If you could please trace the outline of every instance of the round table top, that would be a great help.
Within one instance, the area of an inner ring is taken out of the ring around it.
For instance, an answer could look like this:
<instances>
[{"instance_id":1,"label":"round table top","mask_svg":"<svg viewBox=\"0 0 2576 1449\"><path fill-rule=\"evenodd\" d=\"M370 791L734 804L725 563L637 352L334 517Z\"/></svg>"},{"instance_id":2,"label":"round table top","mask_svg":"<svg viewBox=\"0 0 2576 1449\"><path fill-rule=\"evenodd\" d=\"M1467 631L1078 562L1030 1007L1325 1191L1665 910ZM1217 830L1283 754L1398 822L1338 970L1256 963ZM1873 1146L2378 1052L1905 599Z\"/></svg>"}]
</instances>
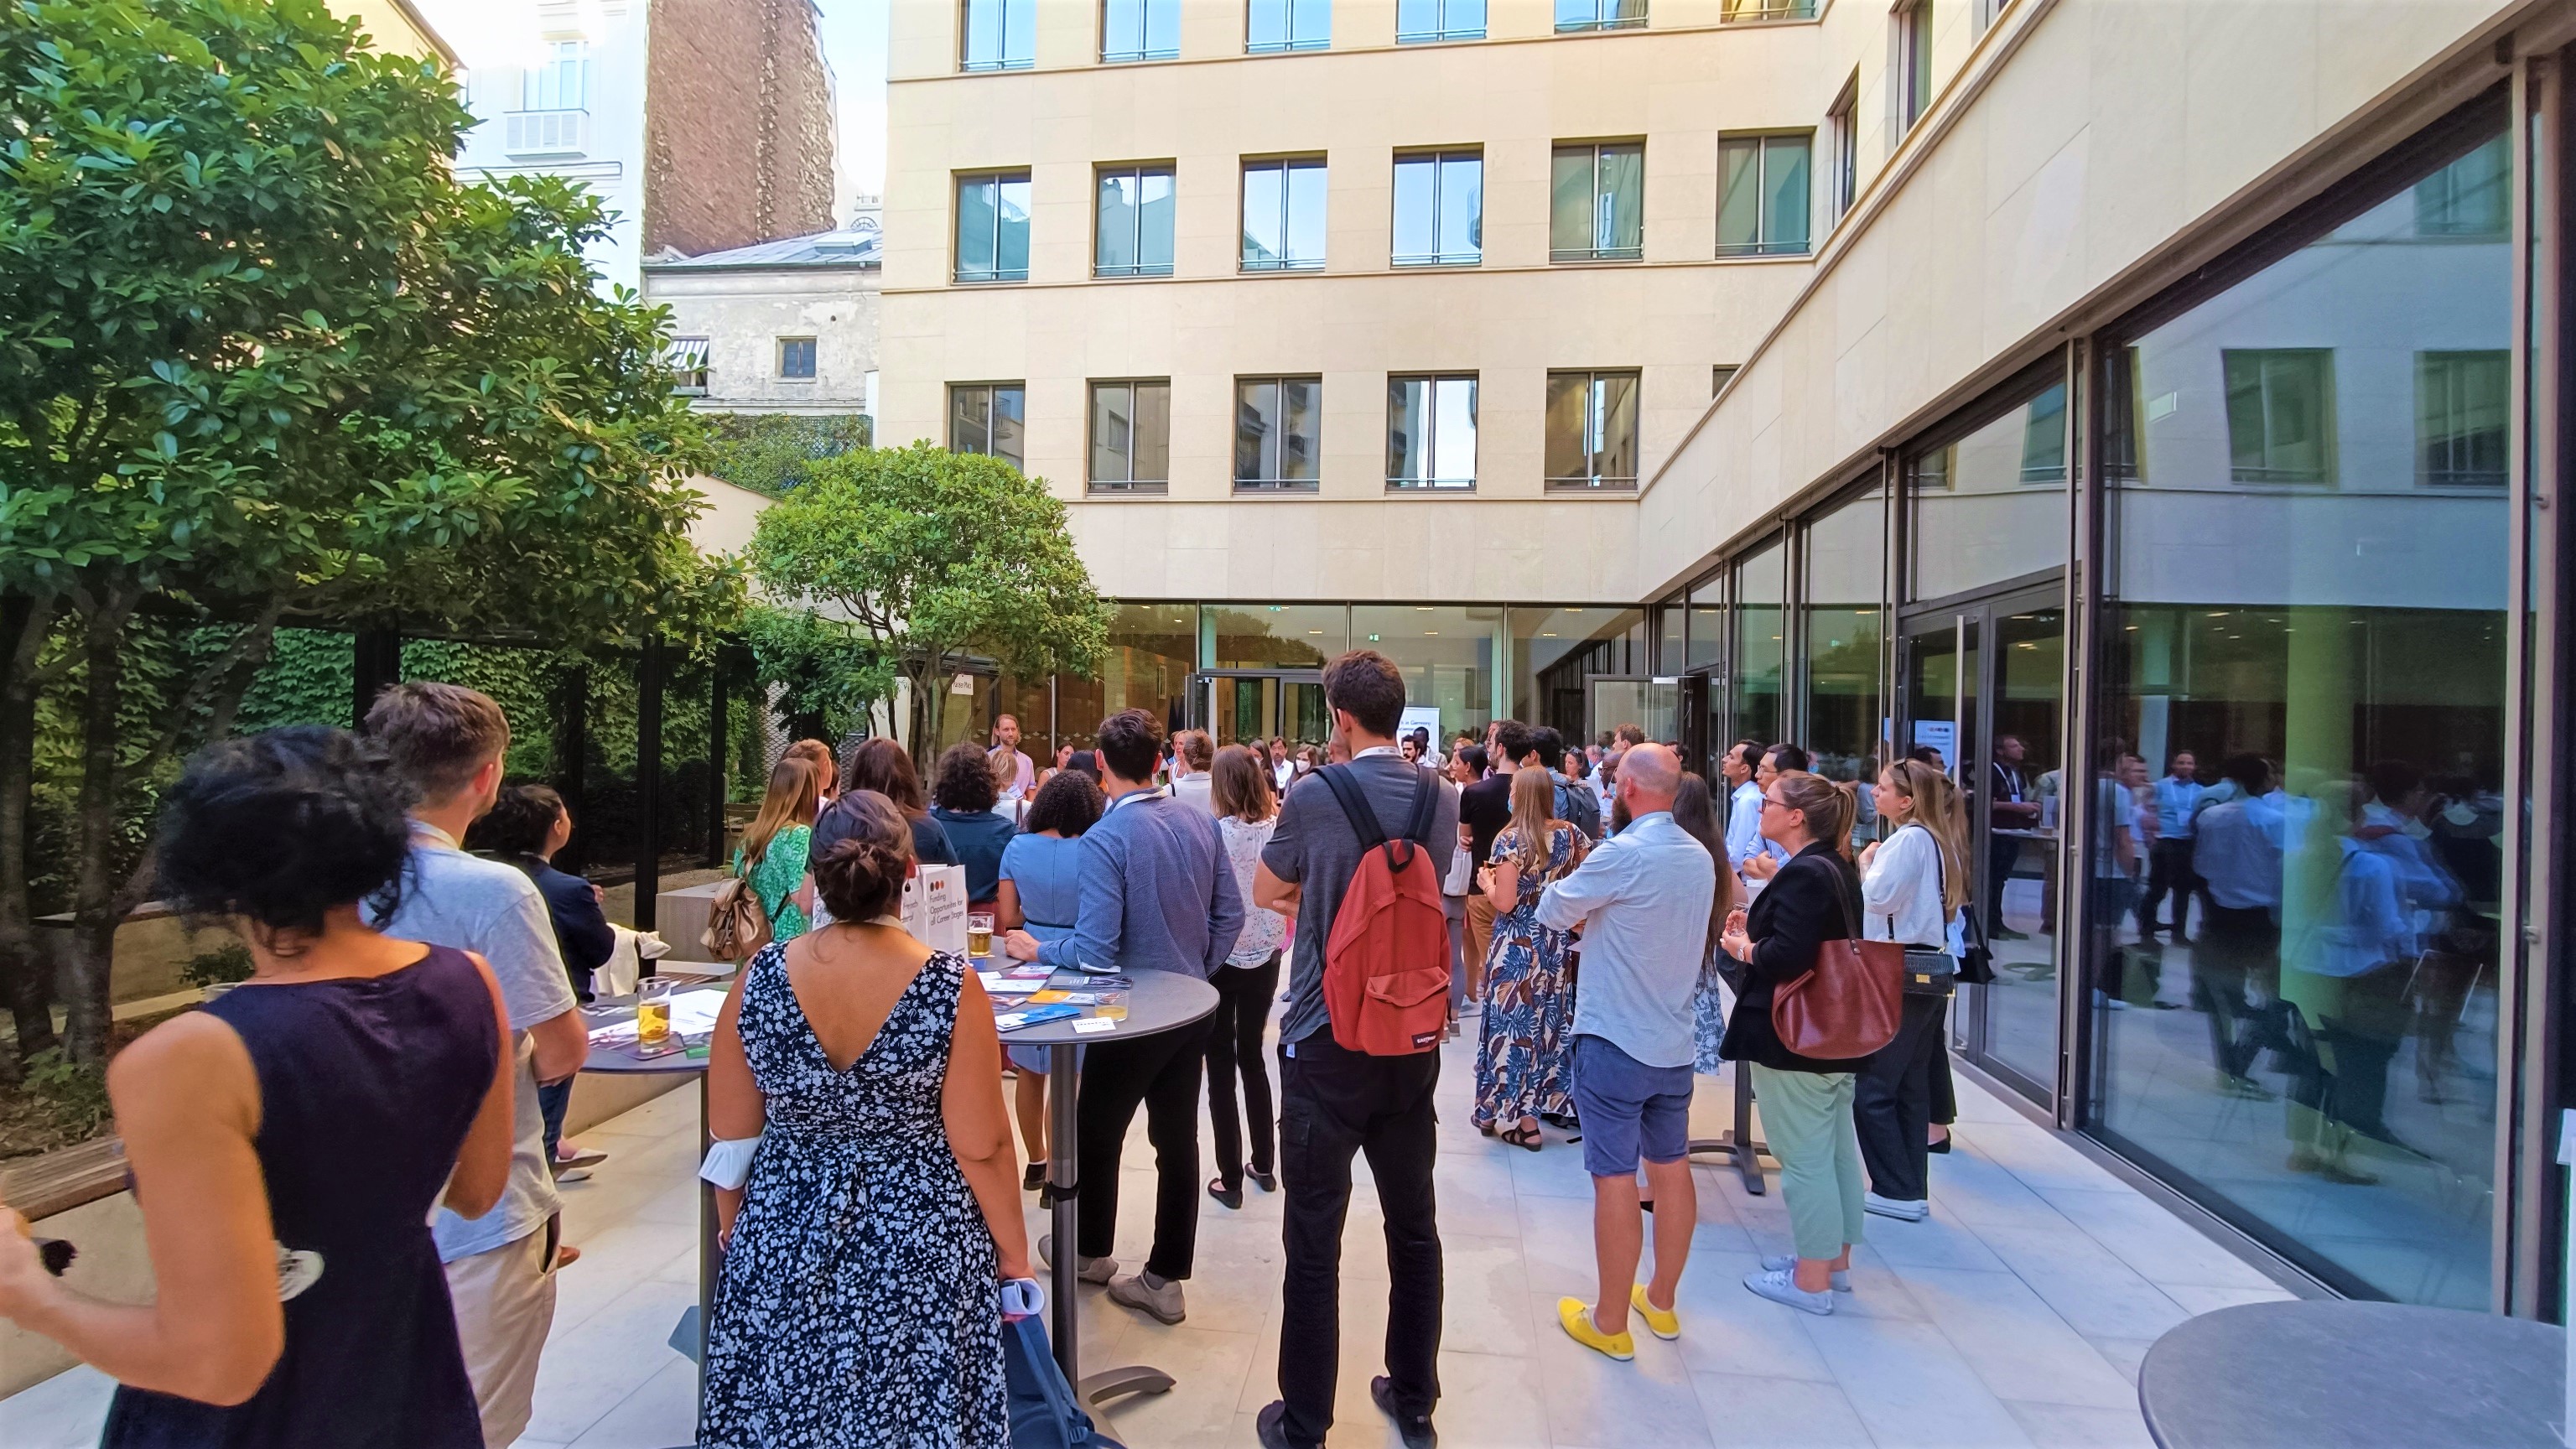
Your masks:
<instances>
[{"instance_id":1,"label":"round table top","mask_svg":"<svg viewBox=\"0 0 2576 1449\"><path fill-rule=\"evenodd\" d=\"M638 1055L638 1043L626 1042L612 1045L593 1043L581 1071L588 1072L646 1074L696 1073L706 1071L709 1059L702 1042L694 1043L694 1056L687 1049L647 1058ZM636 997L630 996L600 998L580 1009L591 1029L633 1020ZM677 983L674 996L710 990L720 997L729 987L722 980L706 984Z\"/></svg>"},{"instance_id":2,"label":"round table top","mask_svg":"<svg viewBox=\"0 0 2576 1449\"><path fill-rule=\"evenodd\" d=\"M2555 1425L2565 1412L2567 1332L2558 1326L2486 1313L2362 1301L2299 1301L2240 1305L2202 1314L2167 1332L2144 1356L2137 1384L2149 1433L2165 1449L2301 1449L2329 1443L2339 1449L2412 1449L2425 1445L2479 1445L2481 1449L2560 1448Z\"/></svg>"},{"instance_id":3,"label":"round table top","mask_svg":"<svg viewBox=\"0 0 2576 1449\"><path fill-rule=\"evenodd\" d=\"M1076 1031L1076 1025L1094 1018L1059 1018L1001 1034L1006 1046L1094 1045L1156 1034L1196 1022L1212 1014L1219 1002L1215 988L1203 980L1163 971L1134 972L1123 1004L1128 1014L1108 1030Z\"/></svg>"}]
</instances>

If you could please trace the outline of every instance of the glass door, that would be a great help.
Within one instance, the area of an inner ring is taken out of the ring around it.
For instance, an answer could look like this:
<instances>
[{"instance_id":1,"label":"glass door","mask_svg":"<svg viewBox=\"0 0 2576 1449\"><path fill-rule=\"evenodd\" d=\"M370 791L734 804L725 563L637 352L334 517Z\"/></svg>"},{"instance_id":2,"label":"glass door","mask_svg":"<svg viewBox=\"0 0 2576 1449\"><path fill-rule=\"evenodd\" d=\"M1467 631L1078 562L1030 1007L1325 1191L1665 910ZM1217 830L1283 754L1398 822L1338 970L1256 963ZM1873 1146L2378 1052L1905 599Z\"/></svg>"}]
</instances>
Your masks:
<instances>
[{"instance_id":1,"label":"glass door","mask_svg":"<svg viewBox=\"0 0 2576 1449\"><path fill-rule=\"evenodd\" d=\"M1292 749L1307 745L1323 748L1330 728L1319 671L1203 671L1195 677L1191 693L1193 726L1209 731L1217 745L1250 744L1283 737Z\"/></svg>"},{"instance_id":2,"label":"glass door","mask_svg":"<svg viewBox=\"0 0 2576 1449\"><path fill-rule=\"evenodd\" d=\"M1901 640L1905 750L1928 753L1961 786L1967 802L1978 911L1992 945L1994 983L1963 989L1951 1021L1958 1048L2043 1101L2051 1099L2057 1075L2059 946L2057 920L2058 804L2063 785L2062 719L2063 611L2053 592L1923 610L1908 619Z\"/></svg>"},{"instance_id":3,"label":"glass door","mask_svg":"<svg viewBox=\"0 0 2576 1449\"><path fill-rule=\"evenodd\" d=\"M1568 744L1589 744L1622 725L1633 724L1641 727L1650 741L1670 743L1680 740L1678 716L1679 686L1678 679L1595 676L1586 680L1588 694L1585 733L1581 739Z\"/></svg>"}]
</instances>

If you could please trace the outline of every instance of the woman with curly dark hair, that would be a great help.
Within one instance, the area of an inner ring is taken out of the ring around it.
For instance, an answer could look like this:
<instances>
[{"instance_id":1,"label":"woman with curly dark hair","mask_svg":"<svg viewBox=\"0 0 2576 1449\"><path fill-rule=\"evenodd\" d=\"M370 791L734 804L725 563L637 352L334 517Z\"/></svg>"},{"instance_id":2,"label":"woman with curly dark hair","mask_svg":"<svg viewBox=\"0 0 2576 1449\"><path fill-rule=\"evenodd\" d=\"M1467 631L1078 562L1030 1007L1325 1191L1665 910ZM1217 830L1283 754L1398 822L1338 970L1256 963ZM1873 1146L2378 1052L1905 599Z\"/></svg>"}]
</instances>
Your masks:
<instances>
[{"instance_id":1,"label":"woman with curly dark hair","mask_svg":"<svg viewBox=\"0 0 2576 1449\"><path fill-rule=\"evenodd\" d=\"M998 789L987 755L981 747L963 741L944 752L937 763L929 815L944 831L964 871L970 906L989 906L994 899L1001 856L1017 829L1008 818L996 812Z\"/></svg>"},{"instance_id":2,"label":"woman with curly dark hair","mask_svg":"<svg viewBox=\"0 0 2576 1449\"><path fill-rule=\"evenodd\" d=\"M512 1059L501 991L479 955L385 936L365 923L360 904L396 894L409 848L408 793L383 761L342 730L299 726L212 745L193 759L163 802L156 847L161 893L191 917L223 921L250 947L255 973L234 989L149 1031L116 1057L107 1080L149 1246L156 1300L139 1306L96 1301L46 1274L19 1215L0 1208L0 1313L119 1379L102 1444L481 1446L483 1430L428 1215L439 1202L470 1218L491 1211L508 1177L513 1131Z\"/></svg>"}]
</instances>

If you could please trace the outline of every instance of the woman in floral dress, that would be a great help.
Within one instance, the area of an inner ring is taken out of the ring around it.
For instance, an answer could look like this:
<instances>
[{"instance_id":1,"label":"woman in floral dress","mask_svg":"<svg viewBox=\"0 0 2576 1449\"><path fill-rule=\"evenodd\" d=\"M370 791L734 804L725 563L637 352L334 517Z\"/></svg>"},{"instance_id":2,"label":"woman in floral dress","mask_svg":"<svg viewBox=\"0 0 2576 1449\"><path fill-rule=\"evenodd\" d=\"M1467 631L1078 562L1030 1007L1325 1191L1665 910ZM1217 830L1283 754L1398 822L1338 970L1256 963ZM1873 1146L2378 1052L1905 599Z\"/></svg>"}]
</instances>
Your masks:
<instances>
[{"instance_id":1,"label":"woman in floral dress","mask_svg":"<svg viewBox=\"0 0 2576 1449\"><path fill-rule=\"evenodd\" d=\"M1568 934L1538 925L1534 911L1543 888L1577 868L1585 845L1576 827L1553 816L1554 784L1548 770L1527 767L1513 778L1510 821L1497 835L1481 882L1496 910L1485 968L1485 994L1476 1076L1477 1097L1472 1119L1481 1131L1535 1152L1541 1145L1540 1115L1572 1115L1567 1047L1573 1013L1573 993L1566 976Z\"/></svg>"}]
</instances>

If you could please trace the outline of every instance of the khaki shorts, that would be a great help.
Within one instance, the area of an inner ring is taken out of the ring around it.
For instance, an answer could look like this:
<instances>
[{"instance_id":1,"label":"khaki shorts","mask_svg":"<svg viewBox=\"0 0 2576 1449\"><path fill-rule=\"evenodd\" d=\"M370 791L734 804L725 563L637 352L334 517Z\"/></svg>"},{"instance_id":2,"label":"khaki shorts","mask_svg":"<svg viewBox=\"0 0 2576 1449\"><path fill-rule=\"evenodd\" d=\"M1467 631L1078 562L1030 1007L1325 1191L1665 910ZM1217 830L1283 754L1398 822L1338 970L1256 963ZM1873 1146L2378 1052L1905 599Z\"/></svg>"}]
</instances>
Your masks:
<instances>
[{"instance_id":1,"label":"khaki shorts","mask_svg":"<svg viewBox=\"0 0 2576 1449\"><path fill-rule=\"evenodd\" d=\"M560 1220L550 1218L543 1228L507 1244L445 1265L464 1361L476 1393L487 1449L505 1449L523 1435L530 1421L538 1363L554 1317L558 1289L553 1269Z\"/></svg>"}]
</instances>

